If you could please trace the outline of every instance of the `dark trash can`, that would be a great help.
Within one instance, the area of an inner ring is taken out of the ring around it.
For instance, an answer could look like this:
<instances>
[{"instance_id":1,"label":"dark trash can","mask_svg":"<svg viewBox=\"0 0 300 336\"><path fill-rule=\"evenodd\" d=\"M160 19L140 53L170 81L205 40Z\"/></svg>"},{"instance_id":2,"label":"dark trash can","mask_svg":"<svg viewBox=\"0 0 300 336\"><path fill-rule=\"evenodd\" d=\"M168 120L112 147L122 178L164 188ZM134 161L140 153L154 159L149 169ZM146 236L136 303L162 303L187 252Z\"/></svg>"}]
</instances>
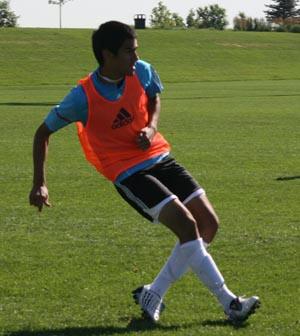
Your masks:
<instances>
[{"instance_id":1,"label":"dark trash can","mask_svg":"<svg viewBox=\"0 0 300 336\"><path fill-rule=\"evenodd\" d=\"M146 27L146 15L144 14L136 14L134 18L135 28L136 29L145 29Z\"/></svg>"}]
</instances>

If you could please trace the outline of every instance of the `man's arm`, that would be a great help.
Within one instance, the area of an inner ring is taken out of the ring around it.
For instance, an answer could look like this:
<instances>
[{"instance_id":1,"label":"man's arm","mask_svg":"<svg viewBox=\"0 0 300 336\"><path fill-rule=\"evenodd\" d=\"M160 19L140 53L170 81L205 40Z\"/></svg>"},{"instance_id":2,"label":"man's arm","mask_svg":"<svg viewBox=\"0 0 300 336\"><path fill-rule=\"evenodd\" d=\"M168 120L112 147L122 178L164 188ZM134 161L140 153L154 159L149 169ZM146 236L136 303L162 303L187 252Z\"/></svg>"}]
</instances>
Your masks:
<instances>
[{"instance_id":1,"label":"man's arm","mask_svg":"<svg viewBox=\"0 0 300 336\"><path fill-rule=\"evenodd\" d=\"M160 97L158 94L157 95L149 99L148 105L149 117L148 127L153 128L153 130L155 131L154 135L155 134L157 130L160 113L161 108Z\"/></svg>"},{"instance_id":2,"label":"man's arm","mask_svg":"<svg viewBox=\"0 0 300 336\"><path fill-rule=\"evenodd\" d=\"M137 143L139 148L143 150L147 150L150 146L153 139L157 131L161 107L159 94L151 98L149 98L148 107L149 118L148 125L142 129L141 130L137 138Z\"/></svg>"},{"instance_id":3,"label":"man's arm","mask_svg":"<svg viewBox=\"0 0 300 336\"><path fill-rule=\"evenodd\" d=\"M34 169L33 182L33 186L29 196L29 201L31 205L38 207L39 211L42 211L43 205L50 206L49 199L48 190L46 185L45 170L45 164L47 156L48 149L49 137L53 132L49 130L45 123L42 123L35 133L33 147L33 163Z\"/></svg>"}]
</instances>

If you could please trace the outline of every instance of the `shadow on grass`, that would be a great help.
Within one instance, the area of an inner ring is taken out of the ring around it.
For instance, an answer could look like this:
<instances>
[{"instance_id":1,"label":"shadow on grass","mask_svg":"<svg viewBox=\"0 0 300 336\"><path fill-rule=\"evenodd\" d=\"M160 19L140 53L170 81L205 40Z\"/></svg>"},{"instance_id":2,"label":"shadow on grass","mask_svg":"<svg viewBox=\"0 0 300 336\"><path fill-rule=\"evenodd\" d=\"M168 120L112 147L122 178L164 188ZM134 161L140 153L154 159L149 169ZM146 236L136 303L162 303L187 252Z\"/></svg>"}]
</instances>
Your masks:
<instances>
[{"instance_id":1,"label":"shadow on grass","mask_svg":"<svg viewBox=\"0 0 300 336\"><path fill-rule=\"evenodd\" d=\"M284 176L276 178L277 181L286 181L291 180L300 179L300 178L299 174L298 176Z\"/></svg>"},{"instance_id":2,"label":"shadow on grass","mask_svg":"<svg viewBox=\"0 0 300 336\"><path fill-rule=\"evenodd\" d=\"M8 102L4 103L0 103L0 106L52 106L57 105L57 102Z\"/></svg>"},{"instance_id":3,"label":"shadow on grass","mask_svg":"<svg viewBox=\"0 0 300 336\"><path fill-rule=\"evenodd\" d=\"M159 324L155 324L150 321L141 318L132 319L129 324L125 327L106 326L92 327L78 327L58 329L48 329L31 331L27 330L23 330L12 332L5 334L8 336L85 336L116 335L120 335L125 334L129 332L142 332L151 330L174 331L182 326L177 325L167 326L163 326Z\"/></svg>"},{"instance_id":4,"label":"shadow on grass","mask_svg":"<svg viewBox=\"0 0 300 336\"><path fill-rule=\"evenodd\" d=\"M153 322L146 320L142 318L136 318L132 319L126 327L105 326L93 327L78 327L58 329L53 329L35 330L31 331L27 330L23 330L12 332L5 334L8 336L89 336L112 335L120 335L125 334L131 332L136 332L141 333L152 330L165 332L166 331L174 332L179 329L185 329L195 327L201 328L201 327L229 327L237 329L246 328L248 324L237 325L233 325L225 320L207 320L202 322L186 324L176 325L170 325L166 326L159 324L154 324Z\"/></svg>"},{"instance_id":5,"label":"shadow on grass","mask_svg":"<svg viewBox=\"0 0 300 336\"><path fill-rule=\"evenodd\" d=\"M230 322L226 320L206 320L201 323L201 325L205 327L209 326L214 327L230 327L236 329L243 329L248 327L248 323L246 322L244 322L233 324Z\"/></svg>"}]
</instances>

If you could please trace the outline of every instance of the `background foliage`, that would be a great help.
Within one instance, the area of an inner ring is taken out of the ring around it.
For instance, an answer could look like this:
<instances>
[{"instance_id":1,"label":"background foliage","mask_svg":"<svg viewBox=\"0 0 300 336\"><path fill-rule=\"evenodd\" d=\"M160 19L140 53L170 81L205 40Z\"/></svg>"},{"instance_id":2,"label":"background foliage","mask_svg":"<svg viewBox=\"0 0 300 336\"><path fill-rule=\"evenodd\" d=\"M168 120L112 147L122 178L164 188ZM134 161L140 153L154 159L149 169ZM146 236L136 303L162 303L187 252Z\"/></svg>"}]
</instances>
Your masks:
<instances>
[{"instance_id":1,"label":"background foliage","mask_svg":"<svg viewBox=\"0 0 300 336\"><path fill-rule=\"evenodd\" d=\"M16 27L18 18L14 13L14 12L10 10L9 3L9 2L5 0L1 0L0 3L0 27Z\"/></svg>"}]
</instances>

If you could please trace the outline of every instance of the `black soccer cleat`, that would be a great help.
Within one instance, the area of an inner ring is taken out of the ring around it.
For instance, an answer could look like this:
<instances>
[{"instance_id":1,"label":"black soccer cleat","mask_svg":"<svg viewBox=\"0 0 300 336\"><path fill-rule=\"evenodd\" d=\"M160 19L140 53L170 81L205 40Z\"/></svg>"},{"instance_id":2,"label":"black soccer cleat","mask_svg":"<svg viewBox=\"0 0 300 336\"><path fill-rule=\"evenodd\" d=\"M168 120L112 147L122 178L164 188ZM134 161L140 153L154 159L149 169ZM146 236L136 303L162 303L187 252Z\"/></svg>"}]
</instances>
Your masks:
<instances>
[{"instance_id":1,"label":"black soccer cleat","mask_svg":"<svg viewBox=\"0 0 300 336\"><path fill-rule=\"evenodd\" d=\"M250 315L254 314L256 310L260 307L261 303L259 297L255 296L253 296L249 298L245 298L239 297L233 300L230 304L229 308L225 313L227 316L227 320L232 323L235 324L241 323L245 321L249 318Z\"/></svg>"}]
</instances>

